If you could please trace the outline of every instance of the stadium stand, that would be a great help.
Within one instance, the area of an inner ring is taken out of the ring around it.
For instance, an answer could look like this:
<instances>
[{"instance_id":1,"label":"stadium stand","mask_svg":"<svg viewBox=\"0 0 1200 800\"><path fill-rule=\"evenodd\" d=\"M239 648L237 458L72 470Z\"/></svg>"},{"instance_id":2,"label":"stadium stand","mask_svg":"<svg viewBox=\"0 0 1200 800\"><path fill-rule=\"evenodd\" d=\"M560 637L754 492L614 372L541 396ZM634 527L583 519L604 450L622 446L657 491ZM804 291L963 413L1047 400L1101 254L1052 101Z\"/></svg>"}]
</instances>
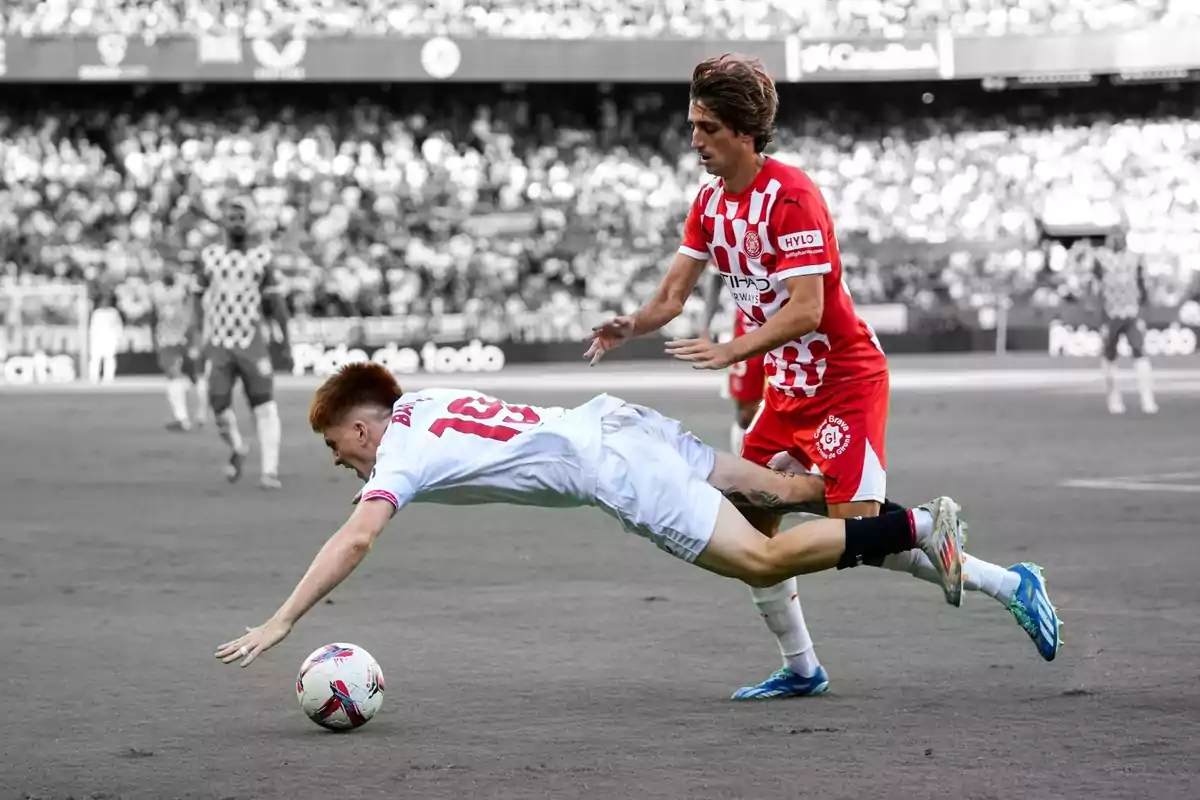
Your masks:
<instances>
[{"instance_id":1,"label":"stadium stand","mask_svg":"<svg viewBox=\"0 0 1200 800\"><path fill-rule=\"evenodd\" d=\"M561 38L712 37L747 39L797 34L816 36L868 34L894 36L946 26L958 34L1069 33L1130 28L1200 19L1200 6L1191 0L626 0L618 4L604 0L451 0L436 3L377 0L11 0L0 9L0 33L40 36L110 33L144 36L238 32L249 36L379 34L414 36L447 35L459 37Z\"/></svg>"},{"instance_id":2,"label":"stadium stand","mask_svg":"<svg viewBox=\"0 0 1200 800\"><path fill-rule=\"evenodd\" d=\"M209 218L223 196L246 190L256 197L267 235L277 242L294 312L312 315L468 313L500 336L519 318L567 331L583 314L634 309L656 285L702 173L687 147L683 88L577 87L568 97L554 87L347 89L334 97L323 86L303 85L283 91L268 87L7 87L11 113L0 121L0 261L8 280L24 282L86 277L101 294L116 294L127 316L145 307L150 285L217 233ZM1039 92L987 93L969 85L905 88L859 87L850 99L839 86L782 87L780 130L774 153L811 171L834 209L854 297L861 303L893 301L920 307L982 308L1000 293L1047 308L1075 299L1083 285L1063 252L1037 246L1040 220L1127 220L1131 247L1149 256L1152 300L1171 305L1186 297L1200 247L1200 99L1194 89L1152 87L1061 90L1051 103Z\"/></svg>"}]
</instances>

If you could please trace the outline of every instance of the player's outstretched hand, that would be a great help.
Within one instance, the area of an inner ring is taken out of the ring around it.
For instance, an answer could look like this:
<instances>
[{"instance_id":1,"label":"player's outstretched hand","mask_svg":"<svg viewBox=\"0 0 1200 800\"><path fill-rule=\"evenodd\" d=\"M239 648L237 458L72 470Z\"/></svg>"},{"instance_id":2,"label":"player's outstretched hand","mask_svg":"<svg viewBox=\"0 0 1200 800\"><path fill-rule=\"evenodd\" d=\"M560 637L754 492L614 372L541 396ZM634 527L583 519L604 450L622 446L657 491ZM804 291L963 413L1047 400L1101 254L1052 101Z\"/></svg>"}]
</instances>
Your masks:
<instances>
[{"instance_id":1,"label":"player's outstretched hand","mask_svg":"<svg viewBox=\"0 0 1200 800\"><path fill-rule=\"evenodd\" d=\"M729 344L717 344L705 336L700 338L671 340L666 345L666 352L678 359L692 364L694 369L716 370L726 368L734 363Z\"/></svg>"},{"instance_id":2,"label":"player's outstretched hand","mask_svg":"<svg viewBox=\"0 0 1200 800\"><path fill-rule=\"evenodd\" d=\"M592 333L584 340L590 342L589 347L583 358L590 360L589 366L593 366L598 363L605 353L622 345L632 337L635 325L633 318L629 316L620 316L594 327Z\"/></svg>"},{"instance_id":3,"label":"player's outstretched hand","mask_svg":"<svg viewBox=\"0 0 1200 800\"><path fill-rule=\"evenodd\" d=\"M225 664L230 664L242 658L240 666L245 667L252 663L259 655L282 641L290 632L292 625L273 619L260 626L246 629L247 633L237 639L224 643L218 647L214 656Z\"/></svg>"}]
</instances>

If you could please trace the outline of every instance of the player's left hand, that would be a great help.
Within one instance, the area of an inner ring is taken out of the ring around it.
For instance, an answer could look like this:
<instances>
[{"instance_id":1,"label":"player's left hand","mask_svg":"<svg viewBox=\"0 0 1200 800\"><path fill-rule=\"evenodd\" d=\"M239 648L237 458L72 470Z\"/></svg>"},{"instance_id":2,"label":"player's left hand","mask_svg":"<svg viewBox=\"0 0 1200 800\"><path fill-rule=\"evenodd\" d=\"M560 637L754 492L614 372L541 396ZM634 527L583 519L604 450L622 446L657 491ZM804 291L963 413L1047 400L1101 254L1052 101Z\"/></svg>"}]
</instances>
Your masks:
<instances>
[{"instance_id":1,"label":"player's left hand","mask_svg":"<svg viewBox=\"0 0 1200 800\"><path fill-rule=\"evenodd\" d=\"M702 369L713 370L723 369L735 363L731 353L732 349L728 343L724 344L715 343L705 336L700 338L670 340L666 346L666 352L680 360L692 363L694 369Z\"/></svg>"},{"instance_id":2,"label":"player's left hand","mask_svg":"<svg viewBox=\"0 0 1200 800\"><path fill-rule=\"evenodd\" d=\"M243 659L240 666L245 667L252 663L259 655L282 641L291 632L291 625L272 618L262 625L252 628L247 628L247 633L237 639L224 643L218 647L214 656L225 664L230 664L239 659Z\"/></svg>"}]
</instances>

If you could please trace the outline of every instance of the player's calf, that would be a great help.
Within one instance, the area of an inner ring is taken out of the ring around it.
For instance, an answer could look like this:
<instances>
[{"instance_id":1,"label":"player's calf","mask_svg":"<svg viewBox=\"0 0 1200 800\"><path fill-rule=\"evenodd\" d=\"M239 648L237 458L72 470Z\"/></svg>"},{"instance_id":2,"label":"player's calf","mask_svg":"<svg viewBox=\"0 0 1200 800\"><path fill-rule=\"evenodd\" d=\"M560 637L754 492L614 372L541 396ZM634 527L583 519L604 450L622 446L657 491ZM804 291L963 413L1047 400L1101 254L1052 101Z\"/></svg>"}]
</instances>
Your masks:
<instances>
[{"instance_id":1,"label":"player's calf","mask_svg":"<svg viewBox=\"0 0 1200 800\"><path fill-rule=\"evenodd\" d=\"M226 479L231 483L237 482L241 478L247 454L247 450L239 428L236 416L231 406L231 396L215 396L210 393L209 398L217 431L222 440L229 446L231 451L229 459L224 470Z\"/></svg>"},{"instance_id":2,"label":"player's calf","mask_svg":"<svg viewBox=\"0 0 1200 800\"><path fill-rule=\"evenodd\" d=\"M712 538L695 563L712 572L741 580L754 587L768 587L795 576L836 568L848 568L872 560L918 548L930 553L948 601L953 605L960 604L962 581L961 554L962 526L957 516L958 505L948 498L940 498L910 512L897 512L877 517L845 520L823 519L807 522L768 538L760 533L728 502L722 504Z\"/></svg>"}]
</instances>

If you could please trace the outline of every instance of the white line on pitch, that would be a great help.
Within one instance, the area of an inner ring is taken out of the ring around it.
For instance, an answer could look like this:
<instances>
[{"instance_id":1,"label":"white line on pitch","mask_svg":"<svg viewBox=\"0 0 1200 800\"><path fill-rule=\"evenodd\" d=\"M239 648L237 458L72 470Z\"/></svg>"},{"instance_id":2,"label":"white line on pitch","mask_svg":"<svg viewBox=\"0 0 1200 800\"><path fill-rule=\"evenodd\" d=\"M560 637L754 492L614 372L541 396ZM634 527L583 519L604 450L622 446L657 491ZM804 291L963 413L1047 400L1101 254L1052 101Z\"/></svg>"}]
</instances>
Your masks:
<instances>
[{"instance_id":1,"label":"white line on pitch","mask_svg":"<svg viewBox=\"0 0 1200 800\"><path fill-rule=\"evenodd\" d=\"M1133 481L1092 479L1077 479L1060 483L1060 486L1070 488L1096 489L1114 491L1151 492L1184 493L1200 493L1200 485L1163 483L1153 483Z\"/></svg>"},{"instance_id":2,"label":"white line on pitch","mask_svg":"<svg viewBox=\"0 0 1200 800\"><path fill-rule=\"evenodd\" d=\"M1190 471L1186 472L1148 473L1114 476L1109 476L1105 478L1087 479L1078 480L1100 480L1120 482L1143 483L1169 482L1182 480L1187 481L1194 481L1200 478L1200 472ZM1194 459L1188 459L1189 463Z\"/></svg>"}]
</instances>

